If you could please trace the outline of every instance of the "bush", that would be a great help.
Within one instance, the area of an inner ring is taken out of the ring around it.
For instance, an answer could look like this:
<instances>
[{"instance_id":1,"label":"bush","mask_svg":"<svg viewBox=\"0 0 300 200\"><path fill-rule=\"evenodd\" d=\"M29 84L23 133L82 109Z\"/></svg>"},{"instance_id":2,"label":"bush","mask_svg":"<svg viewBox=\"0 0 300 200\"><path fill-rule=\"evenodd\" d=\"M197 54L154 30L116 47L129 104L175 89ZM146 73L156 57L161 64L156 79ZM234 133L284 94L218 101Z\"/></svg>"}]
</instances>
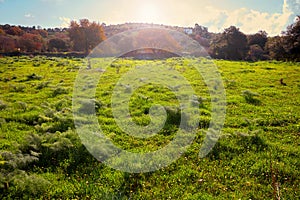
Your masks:
<instances>
[{"instance_id":1,"label":"bush","mask_svg":"<svg viewBox=\"0 0 300 200\"><path fill-rule=\"evenodd\" d=\"M12 183L13 187L10 188L10 193L15 197L19 197L25 199L34 197L38 197L44 193L48 188L50 186L50 182L37 175L29 175L25 173L17 175L13 178Z\"/></svg>"},{"instance_id":2,"label":"bush","mask_svg":"<svg viewBox=\"0 0 300 200\"><path fill-rule=\"evenodd\" d=\"M68 131L64 133L58 132L51 134L42 134L44 135L31 134L27 136L26 141L21 147L22 152L27 153L34 153L34 154L39 156L39 160L36 164L42 167L46 167L51 165L56 164L60 161L65 159L69 157L69 155L72 151L72 148L74 148L73 142L75 142L75 140L73 136L73 132L69 131Z\"/></svg>"}]
</instances>

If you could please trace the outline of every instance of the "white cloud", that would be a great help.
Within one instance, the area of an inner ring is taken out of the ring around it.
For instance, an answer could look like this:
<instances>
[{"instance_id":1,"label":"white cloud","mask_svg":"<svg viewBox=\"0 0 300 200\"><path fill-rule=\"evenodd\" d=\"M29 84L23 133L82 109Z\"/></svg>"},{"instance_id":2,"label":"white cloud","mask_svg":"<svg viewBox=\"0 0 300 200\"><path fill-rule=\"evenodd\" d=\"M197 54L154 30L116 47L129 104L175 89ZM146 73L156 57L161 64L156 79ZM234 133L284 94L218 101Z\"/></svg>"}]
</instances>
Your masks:
<instances>
[{"instance_id":1,"label":"white cloud","mask_svg":"<svg viewBox=\"0 0 300 200\"><path fill-rule=\"evenodd\" d=\"M62 22L60 26L62 27L60 28L66 28L70 26L70 23L71 19L66 17L59 17L59 20Z\"/></svg>"},{"instance_id":2,"label":"white cloud","mask_svg":"<svg viewBox=\"0 0 300 200\"><path fill-rule=\"evenodd\" d=\"M260 11L255 9L247 8L226 9L222 8L222 1L218 6L208 0L192 0L178 1L166 0L162 1L156 0L152 0L151 3L158 5L162 8L156 12L157 17L152 20L155 23L159 23L182 26L192 26L197 23L208 27L210 31L216 32L220 32L232 25L239 27L241 31L248 34L255 33L261 30L265 30L271 36L278 35L285 30L288 24L292 23L295 16L300 10L300 0L281 0L282 4L282 11L273 13ZM128 21L145 21L144 18L135 14L134 10L139 10L139 7L132 6L125 11L119 10L118 14L112 15L116 21L120 22L125 20ZM131 0L136 3L129 4L132 5L139 5L138 0ZM199 5L199 1L201 6L190 6L193 5ZM109 19L104 19L107 21L112 21ZM151 23L151 20L147 21ZM124 1L124 3L128 1Z\"/></svg>"},{"instance_id":3,"label":"white cloud","mask_svg":"<svg viewBox=\"0 0 300 200\"><path fill-rule=\"evenodd\" d=\"M293 12L293 14L300 14L299 11L300 13L300 0L284 0L285 9Z\"/></svg>"},{"instance_id":4,"label":"white cloud","mask_svg":"<svg viewBox=\"0 0 300 200\"><path fill-rule=\"evenodd\" d=\"M202 23L207 26L208 26L210 31L218 32L222 32L224 28L234 25L240 28L240 30L248 34L251 33L255 33L260 30L264 30L271 36L275 35L279 35L286 27L291 21L291 18L295 17L296 12L299 12L300 8L300 0L284 0L282 9L282 13L275 13L271 14L266 12L262 12L255 10L247 8L240 8L232 11L217 9L213 7L208 7L204 8L211 14Z\"/></svg>"},{"instance_id":5,"label":"white cloud","mask_svg":"<svg viewBox=\"0 0 300 200\"><path fill-rule=\"evenodd\" d=\"M284 0L285 8L285 9L287 12L291 12L293 14L290 17L290 22L295 21L293 20L297 17L296 16L300 14L300 0Z\"/></svg>"},{"instance_id":6,"label":"white cloud","mask_svg":"<svg viewBox=\"0 0 300 200\"><path fill-rule=\"evenodd\" d=\"M24 15L24 17L29 18L34 18L34 16L30 13L28 13Z\"/></svg>"}]
</instances>

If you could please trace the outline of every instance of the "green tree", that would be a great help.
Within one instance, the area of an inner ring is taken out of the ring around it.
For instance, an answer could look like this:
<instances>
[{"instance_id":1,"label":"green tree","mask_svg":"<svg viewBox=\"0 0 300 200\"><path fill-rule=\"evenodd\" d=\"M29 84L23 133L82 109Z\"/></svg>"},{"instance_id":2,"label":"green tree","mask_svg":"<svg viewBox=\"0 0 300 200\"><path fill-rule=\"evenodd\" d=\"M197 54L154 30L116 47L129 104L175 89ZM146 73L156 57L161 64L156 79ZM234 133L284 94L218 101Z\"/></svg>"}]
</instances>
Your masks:
<instances>
[{"instance_id":1,"label":"green tree","mask_svg":"<svg viewBox=\"0 0 300 200\"><path fill-rule=\"evenodd\" d=\"M48 45L49 50L52 51L67 51L68 48L67 45L66 41L62 39L58 38L52 38L54 39L50 39Z\"/></svg>"},{"instance_id":2,"label":"green tree","mask_svg":"<svg viewBox=\"0 0 300 200\"><path fill-rule=\"evenodd\" d=\"M298 17L298 19L292 24L288 26L286 31L284 32L282 36L277 36L268 38L268 40L265 46L265 50L269 55L271 59L288 61L286 60L295 61L300 61L300 17Z\"/></svg>"},{"instance_id":3,"label":"green tree","mask_svg":"<svg viewBox=\"0 0 300 200\"><path fill-rule=\"evenodd\" d=\"M286 50L285 45L286 47L286 38L281 36L276 36L274 37L270 37L267 42L265 46L265 51L269 54L270 58L270 59L281 60L285 60L287 56Z\"/></svg>"},{"instance_id":4,"label":"green tree","mask_svg":"<svg viewBox=\"0 0 300 200\"><path fill-rule=\"evenodd\" d=\"M249 49L247 60L255 61L262 60L266 60L267 57L264 55L264 51L261 46L257 44L254 44L250 46Z\"/></svg>"},{"instance_id":5,"label":"green tree","mask_svg":"<svg viewBox=\"0 0 300 200\"><path fill-rule=\"evenodd\" d=\"M268 39L268 34L264 31L259 31L258 33L250 35L247 36L248 40L248 44L249 46L254 45L259 45L263 50Z\"/></svg>"},{"instance_id":6,"label":"green tree","mask_svg":"<svg viewBox=\"0 0 300 200\"><path fill-rule=\"evenodd\" d=\"M288 55L288 59L291 60L296 61L300 61L300 17L299 15L295 22L291 25L287 27L287 31L284 33L286 40L286 51Z\"/></svg>"},{"instance_id":7,"label":"green tree","mask_svg":"<svg viewBox=\"0 0 300 200\"><path fill-rule=\"evenodd\" d=\"M213 40L211 44L210 51L212 56L216 58L222 59L239 60L244 60L246 57L248 50L248 43L246 35L240 31L239 30L239 29L234 26L230 26L229 28L225 29L225 31L221 34L216 36Z\"/></svg>"}]
</instances>

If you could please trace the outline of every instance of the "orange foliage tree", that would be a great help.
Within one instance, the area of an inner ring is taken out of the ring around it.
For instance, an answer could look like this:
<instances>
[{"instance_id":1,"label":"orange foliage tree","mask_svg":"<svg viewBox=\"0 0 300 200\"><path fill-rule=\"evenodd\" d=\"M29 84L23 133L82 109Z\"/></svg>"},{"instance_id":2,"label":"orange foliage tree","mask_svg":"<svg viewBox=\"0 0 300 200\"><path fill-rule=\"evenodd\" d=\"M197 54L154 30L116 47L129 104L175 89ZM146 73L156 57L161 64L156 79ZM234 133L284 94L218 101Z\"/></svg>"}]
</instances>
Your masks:
<instances>
[{"instance_id":1,"label":"orange foliage tree","mask_svg":"<svg viewBox=\"0 0 300 200\"><path fill-rule=\"evenodd\" d=\"M101 42L106 39L103 28L100 24L95 22L91 22L87 19L81 19L79 23L75 21L71 22L69 30L68 30L71 42L72 42L73 50L88 53L94 48Z\"/></svg>"}]
</instances>

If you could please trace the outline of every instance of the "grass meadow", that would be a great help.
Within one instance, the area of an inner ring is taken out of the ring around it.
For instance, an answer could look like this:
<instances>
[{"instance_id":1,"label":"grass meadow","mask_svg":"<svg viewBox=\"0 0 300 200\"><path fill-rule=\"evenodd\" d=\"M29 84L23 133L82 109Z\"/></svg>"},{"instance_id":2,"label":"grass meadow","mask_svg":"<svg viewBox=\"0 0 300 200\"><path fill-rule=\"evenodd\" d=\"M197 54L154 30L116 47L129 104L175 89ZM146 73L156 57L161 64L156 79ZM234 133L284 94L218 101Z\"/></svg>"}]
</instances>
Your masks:
<instances>
[{"instance_id":1,"label":"grass meadow","mask_svg":"<svg viewBox=\"0 0 300 200\"><path fill-rule=\"evenodd\" d=\"M149 110L154 103L171 107L165 126L157 135L146 139L137 139L124 133L115 122L111 106L111 99L114 87L123 74L139 66L160 62L171 70L175 70L187 79L199 98L200 123L195 140L188 149L179 159L167 167L154 172L133 174L111 169L93 157L86 149L75 132L72 109L73 86L79 69L87 64L86 59L72 58L68 59L62 58L40 57L28 58L30 57L0 57L0 199L271 199L279 196L283 199L300 199L300 108L300 63L271 61L257 62L241 62L214 60L221 74L226 91L227 102L226 119L221 137L211 152L204 158L199 158L198 154L211 118L210 96L202 78L189 64L190 60L186 58L173 58L161 61L148 61L125 59L118 59L107 68L97 86L95 102L98 121L107 137L123 149L135 152L154 151L168 144L178 129L181 115L178 102L173 92L165 87L153 84L146 85L135 91L130 100L130 112L134 122L145 127L150 121ZM92 62L102 62L101 58Z\"/></svg>"}]
</instances>

